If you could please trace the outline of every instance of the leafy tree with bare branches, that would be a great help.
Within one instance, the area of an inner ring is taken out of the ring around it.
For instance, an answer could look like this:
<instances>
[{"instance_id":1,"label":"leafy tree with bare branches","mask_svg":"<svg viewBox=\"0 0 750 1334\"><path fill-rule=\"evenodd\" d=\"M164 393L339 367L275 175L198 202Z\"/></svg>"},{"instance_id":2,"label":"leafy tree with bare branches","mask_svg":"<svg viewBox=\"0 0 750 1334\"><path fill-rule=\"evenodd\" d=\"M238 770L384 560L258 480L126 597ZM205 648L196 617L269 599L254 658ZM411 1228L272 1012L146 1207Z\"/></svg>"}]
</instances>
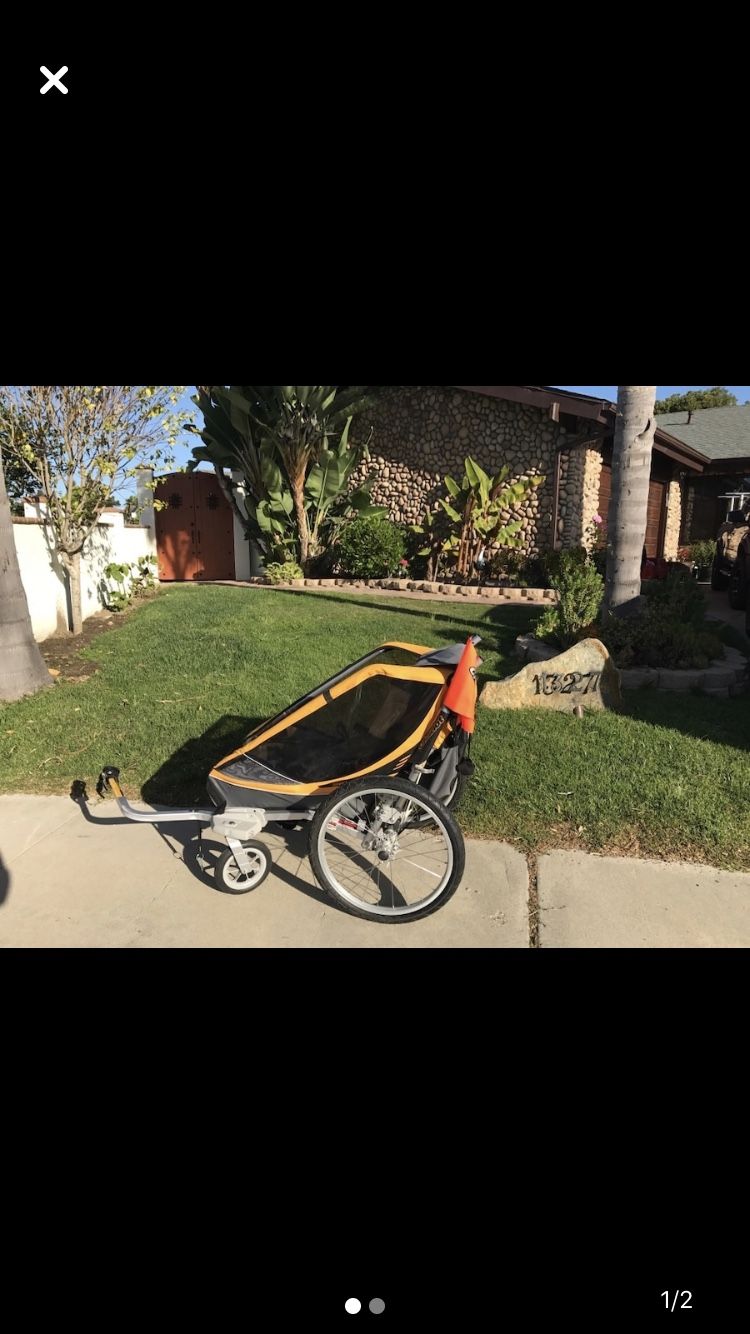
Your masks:
<instances>
[{"instance_id":1,"label":"leafy tree with bare branches","mask_svg":"<svg viewBox=\"0 0 750 1334\"><path fill-rule=\"evenodd\" d=\"M0 386L0 446L14 472L24 469L30 489L40 492L55 552L67 577L74 634L82 628L81 593L81 553L102 512L114 501L117 490L143 466L168 465L183 421L189 414L176 411L182 386Z\"/></svg>"}]
</instances>

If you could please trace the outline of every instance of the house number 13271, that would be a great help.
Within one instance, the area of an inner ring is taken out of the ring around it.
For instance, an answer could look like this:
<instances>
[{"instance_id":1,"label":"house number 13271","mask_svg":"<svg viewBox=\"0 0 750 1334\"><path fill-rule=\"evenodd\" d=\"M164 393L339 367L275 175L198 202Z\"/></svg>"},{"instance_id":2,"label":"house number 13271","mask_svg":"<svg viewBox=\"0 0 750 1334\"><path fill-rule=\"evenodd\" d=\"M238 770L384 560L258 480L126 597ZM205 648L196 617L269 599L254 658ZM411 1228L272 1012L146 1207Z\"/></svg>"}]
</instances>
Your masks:
<instances>
[{"instance_id":1,"label":"house number 13271","mask_svg":"<svg viewBox=\"0 0 750 1334\"><path fill-rule=\"evenodd\" d=\"M598 672L579 673L573 672L562 675L543 672L533 676L537 695L544 695L580 693L584 694L595 693L599 687L602 673Z\"/></svg>"},{"instance_id":2,"label":"house number 13271","mask_svg":"<svg viewBox=\"0 0 750 1334\"><path fill-rule=\"evenodd\" d=\"M673 1294L668 1291L664 1291L661 1295L665 1300L667 1309L673 1311L676 1309L693 1309L691 1305L692 1293L688 1291L677 1291Z\"/></svg>"}]
</instances>

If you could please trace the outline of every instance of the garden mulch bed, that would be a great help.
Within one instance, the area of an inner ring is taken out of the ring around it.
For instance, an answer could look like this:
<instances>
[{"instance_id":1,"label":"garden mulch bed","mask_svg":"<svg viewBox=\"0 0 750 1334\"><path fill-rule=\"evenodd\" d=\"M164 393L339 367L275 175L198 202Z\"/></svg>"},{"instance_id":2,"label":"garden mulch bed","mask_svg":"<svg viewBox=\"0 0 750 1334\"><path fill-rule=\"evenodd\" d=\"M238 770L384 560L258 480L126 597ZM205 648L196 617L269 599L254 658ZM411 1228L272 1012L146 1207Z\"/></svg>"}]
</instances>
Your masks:
<instances>
[{"instance_id":1,"label":"garden mulch bed","mask_svg":"<svg viewBox=\"0 0 750 1334\"><path fill-rule=\"evenodd\" d=\"M46 665L56 680L66 680L84 682L96 673L97 669L94 663L79 656L82 650L88 647L104 632L121 626L134 611L159 594L158 591L139 599L124 612L116 613L104 610L93 614L84 621L82 632L78 635L68 634L54 636L40 643L39 648Z\"/></svg>"}]
</instances>

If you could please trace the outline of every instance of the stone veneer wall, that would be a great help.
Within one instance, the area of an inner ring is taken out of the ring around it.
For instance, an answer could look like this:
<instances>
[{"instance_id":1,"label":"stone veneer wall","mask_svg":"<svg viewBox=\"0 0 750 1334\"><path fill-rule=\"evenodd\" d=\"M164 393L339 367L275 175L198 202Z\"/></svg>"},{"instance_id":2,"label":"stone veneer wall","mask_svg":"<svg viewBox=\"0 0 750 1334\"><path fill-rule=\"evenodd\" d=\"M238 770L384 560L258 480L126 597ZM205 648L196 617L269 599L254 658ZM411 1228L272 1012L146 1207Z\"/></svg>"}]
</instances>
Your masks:
<instances>
[{"instance_id":1,"label":"stone veneer wall","mask_svg":"<svg viewBox=\"0 0 750 1334\"><path fill-rule=\"evenodd\" d=\"M695 492L694 485L686 483L686 496L684 500L685 514L685 518L683 530L683 540L685 545L691 544L691 534Z\"/></svg>"},{"instance_id":2,"label":"stone veneer wall","mask_svg":"<svg viewBox=\"0 0 750 1334\"><path fill-rule=\"evenodd\" d=\"M533 555L552 546L555 448L567 436L564 428L550 420L542 410L449 387L382 387L373 391L376 402L372 411L357 421L356 438L363 439L373 428L370 463L357 472L357 482L369 474L375 477L372 493L374 502L388 507L390 516L395 522L414 523L421 521L428 507L435 508L438 497L445 494L443 478L448 473L460 480L466 455L472 456L492 476L506 463L511 469L511 480L542 474L546 479L518 514L523 524L526 554Z\"/></svg>"},{"instance_id":3,"label":"stone veneer wall","mask_svg":"<svg viewBox=\"0 0 750 1334\"><path fill-rule=\"evenodd\" d=\"M670 481L667 498L667 513L664 546L664 558L668 560L676 560L678 552L682 514L682 494L679 479Z\"/></svg>"},{"instance_id":4,"label":"stone veneer wall","mask_svg":"<svg viewBox=\"0 0 750 1334\"><path fill-rule=\"evenodd\" d=\"M563 454L561 461L561 476L558 527L558 541L563 548L584 545L593 545L587 530L591 525L594 515L598 513L602 462L602 456L598 450L579 448Z\"/></svg>"}]
</instances>

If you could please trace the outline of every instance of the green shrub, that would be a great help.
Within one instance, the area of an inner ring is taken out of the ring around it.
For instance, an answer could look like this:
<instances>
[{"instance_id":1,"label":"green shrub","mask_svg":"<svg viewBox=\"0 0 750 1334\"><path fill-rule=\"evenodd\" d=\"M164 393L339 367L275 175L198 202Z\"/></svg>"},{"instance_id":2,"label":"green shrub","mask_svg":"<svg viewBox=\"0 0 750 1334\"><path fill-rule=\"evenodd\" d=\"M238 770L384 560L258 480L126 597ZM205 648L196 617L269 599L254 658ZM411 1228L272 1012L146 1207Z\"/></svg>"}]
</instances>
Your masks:
<instances>
[{"instance_id":1,"label":"green shrub","mask_svg":"<svg viewBox=\"0 0 750 1334\"><path fill-rule=\"evenodd\" d=\"M690 548L690 558L698 567L703 568L710 567L716 553L716 543L709 540L701 540L692 544Z\"/></svg>"},{"instance_id":2,"label":"green shrub","mask_svg":"<svg viewBox=\"0 0 750 1334\"><path fill-rule=\"evenodd\" d=\"M409 561L409 576L415 580L427 580L430 574L428 567L430 558L425 552L425 545L424 528L417 532L413 526L404 530L405 559Z\"/></svg>"},{"instance_id":3,"label":"green shrub","mask_svg":"<svg viewBox=\"0 0 750 1334\"><path fill-rule=\"evenodd\" d=\"M558 632L559 628L559 617L556 607L548 607L534 625L534 636L543 641L559 646Z\"/></svg>"},{"instance_id":4,"label":"green shrub","mask_svg":"<svg viewBox=\"0 0 750 1334\"><path fill-rule=\"evenodd\" d=\"M599 636L620 667L641 666L671 669L705 669L712 660L724 657L723 645L717 635L710 630L672 620L659 620L648 614L629 620L613 618L601 627Z\"/></svg>"},{"instance_id":5,"label":"green shrub","mask_svg":"<svg viewBox=\"0 0 750 1334\"><path fill-rule=\"evenodd\" d=\"M549 588L549 571L545 555L540 555L535 557L529 557L524 565L522 576L530 588Z\"/></svg>"},{"instance_id":6,"label":"green shrub","mask_svg":"<svg viewBox=\"0 0 750 1334\"><path fill-rule=\"evenodd\" d=\"M134 596L142 596L148 591L156 587L157 583L156 575L157 565L155 558L151 556L144 556L130 566L132 582L132 591Z\"/></svg>"},{"instance_id":7,"label":"green shrub","mask_svg":"<svg viewBox=\"0 0 750 1334\"><path fill-rule=\"evenodd\" d=\"M595 568L602 578L606 579L607 555L607 548L595 548L591 554L591 559Z\"/></svg>"},{"instance_id":8,"label":"green shrub","mask_svg":"<svg viewBox=\"0 0 750 1334\"><path fill-rule=\"evenodd\" d=\"M132 600L132 591L127 587L131 576L131 565L123 563L110 562L103 571L105 581L102 587L105 603L108 610L122 612L129 606ZM117 585L114 589L110 587L111 582Z\"/></svg>"},{"instance_id":9,"label":"green shrub","mask_svg":"<svg viewBox=\"0 0 750 1334\"><path fill-rule=\"evenodd\" d=\"M588 559L584 548L550 554L555 555L555 572L550 574L550 585L560 594L557 607L548 608L537 623L535 632L538 637L557 643L561 648L567 648L589 632L598 620L604 596L604 580Z\"/></svg>"},{"instance_id":10,"label":"green shrub","mask_svg":"<svg viewBox=\"0 0 750 1334\"><path fill-rule=\"evenodd\" d=\"M704 593L692 578L683 570L672 570L666 579L646 581L643 585L643 594L647 601L648 608L654 617L690 623L697 626L703 625L707 606Z\"/></svg>"},{"instance_id":11,"label":"green shrub","mask_svg":"<svg viewBox=\"0 0 750 1334\"><path fill-rule=\"evenodd\" d=\"M511 548L502 548L493 554L490 561L489 576L492 580L503 580L508 579L517 584L527 564L526 558L522 552Z\"/></svg>"},{"instance_id":12,"label":"green shrub","mask_svg":"<svg viewBox=\"0 0 750 1334\"><path fill-rule=\"evenodd\" d=\"M405 551L405 538L401 529L387 519L381 518L361 518L349 525L342 534L338 550L340 567L344 575L356 579L371 579L384 578L397 573Z\"/></svg>"},{"instance_id":13,"label":"green shrub","mask_svg":"<svg viewBox=\"0 0 750 1334\"><path fill-rule=\"evenodd\" d=\"M278 584L285 583L304 578L303 571L299 564L293 561L287 561L283 563L272 563L266 567L266 573L272 584Z\"/></svg>"},{"instance_id":14,"label":"green shrub","mask_svg":"<svg viewBox=\"0 0 750 1334\"><path fill-rule=\"evenodd\" d=\"M674 571L664 580L644 583L644 609L639 615L626 619L611 617L602 625L599 635L620 667L639 666L673 669L705 669L711 660L724 658L724 649L716 627L705 618L706 603L704 595L689 576L680 571Z\"/></svg>"}]
</instances>

